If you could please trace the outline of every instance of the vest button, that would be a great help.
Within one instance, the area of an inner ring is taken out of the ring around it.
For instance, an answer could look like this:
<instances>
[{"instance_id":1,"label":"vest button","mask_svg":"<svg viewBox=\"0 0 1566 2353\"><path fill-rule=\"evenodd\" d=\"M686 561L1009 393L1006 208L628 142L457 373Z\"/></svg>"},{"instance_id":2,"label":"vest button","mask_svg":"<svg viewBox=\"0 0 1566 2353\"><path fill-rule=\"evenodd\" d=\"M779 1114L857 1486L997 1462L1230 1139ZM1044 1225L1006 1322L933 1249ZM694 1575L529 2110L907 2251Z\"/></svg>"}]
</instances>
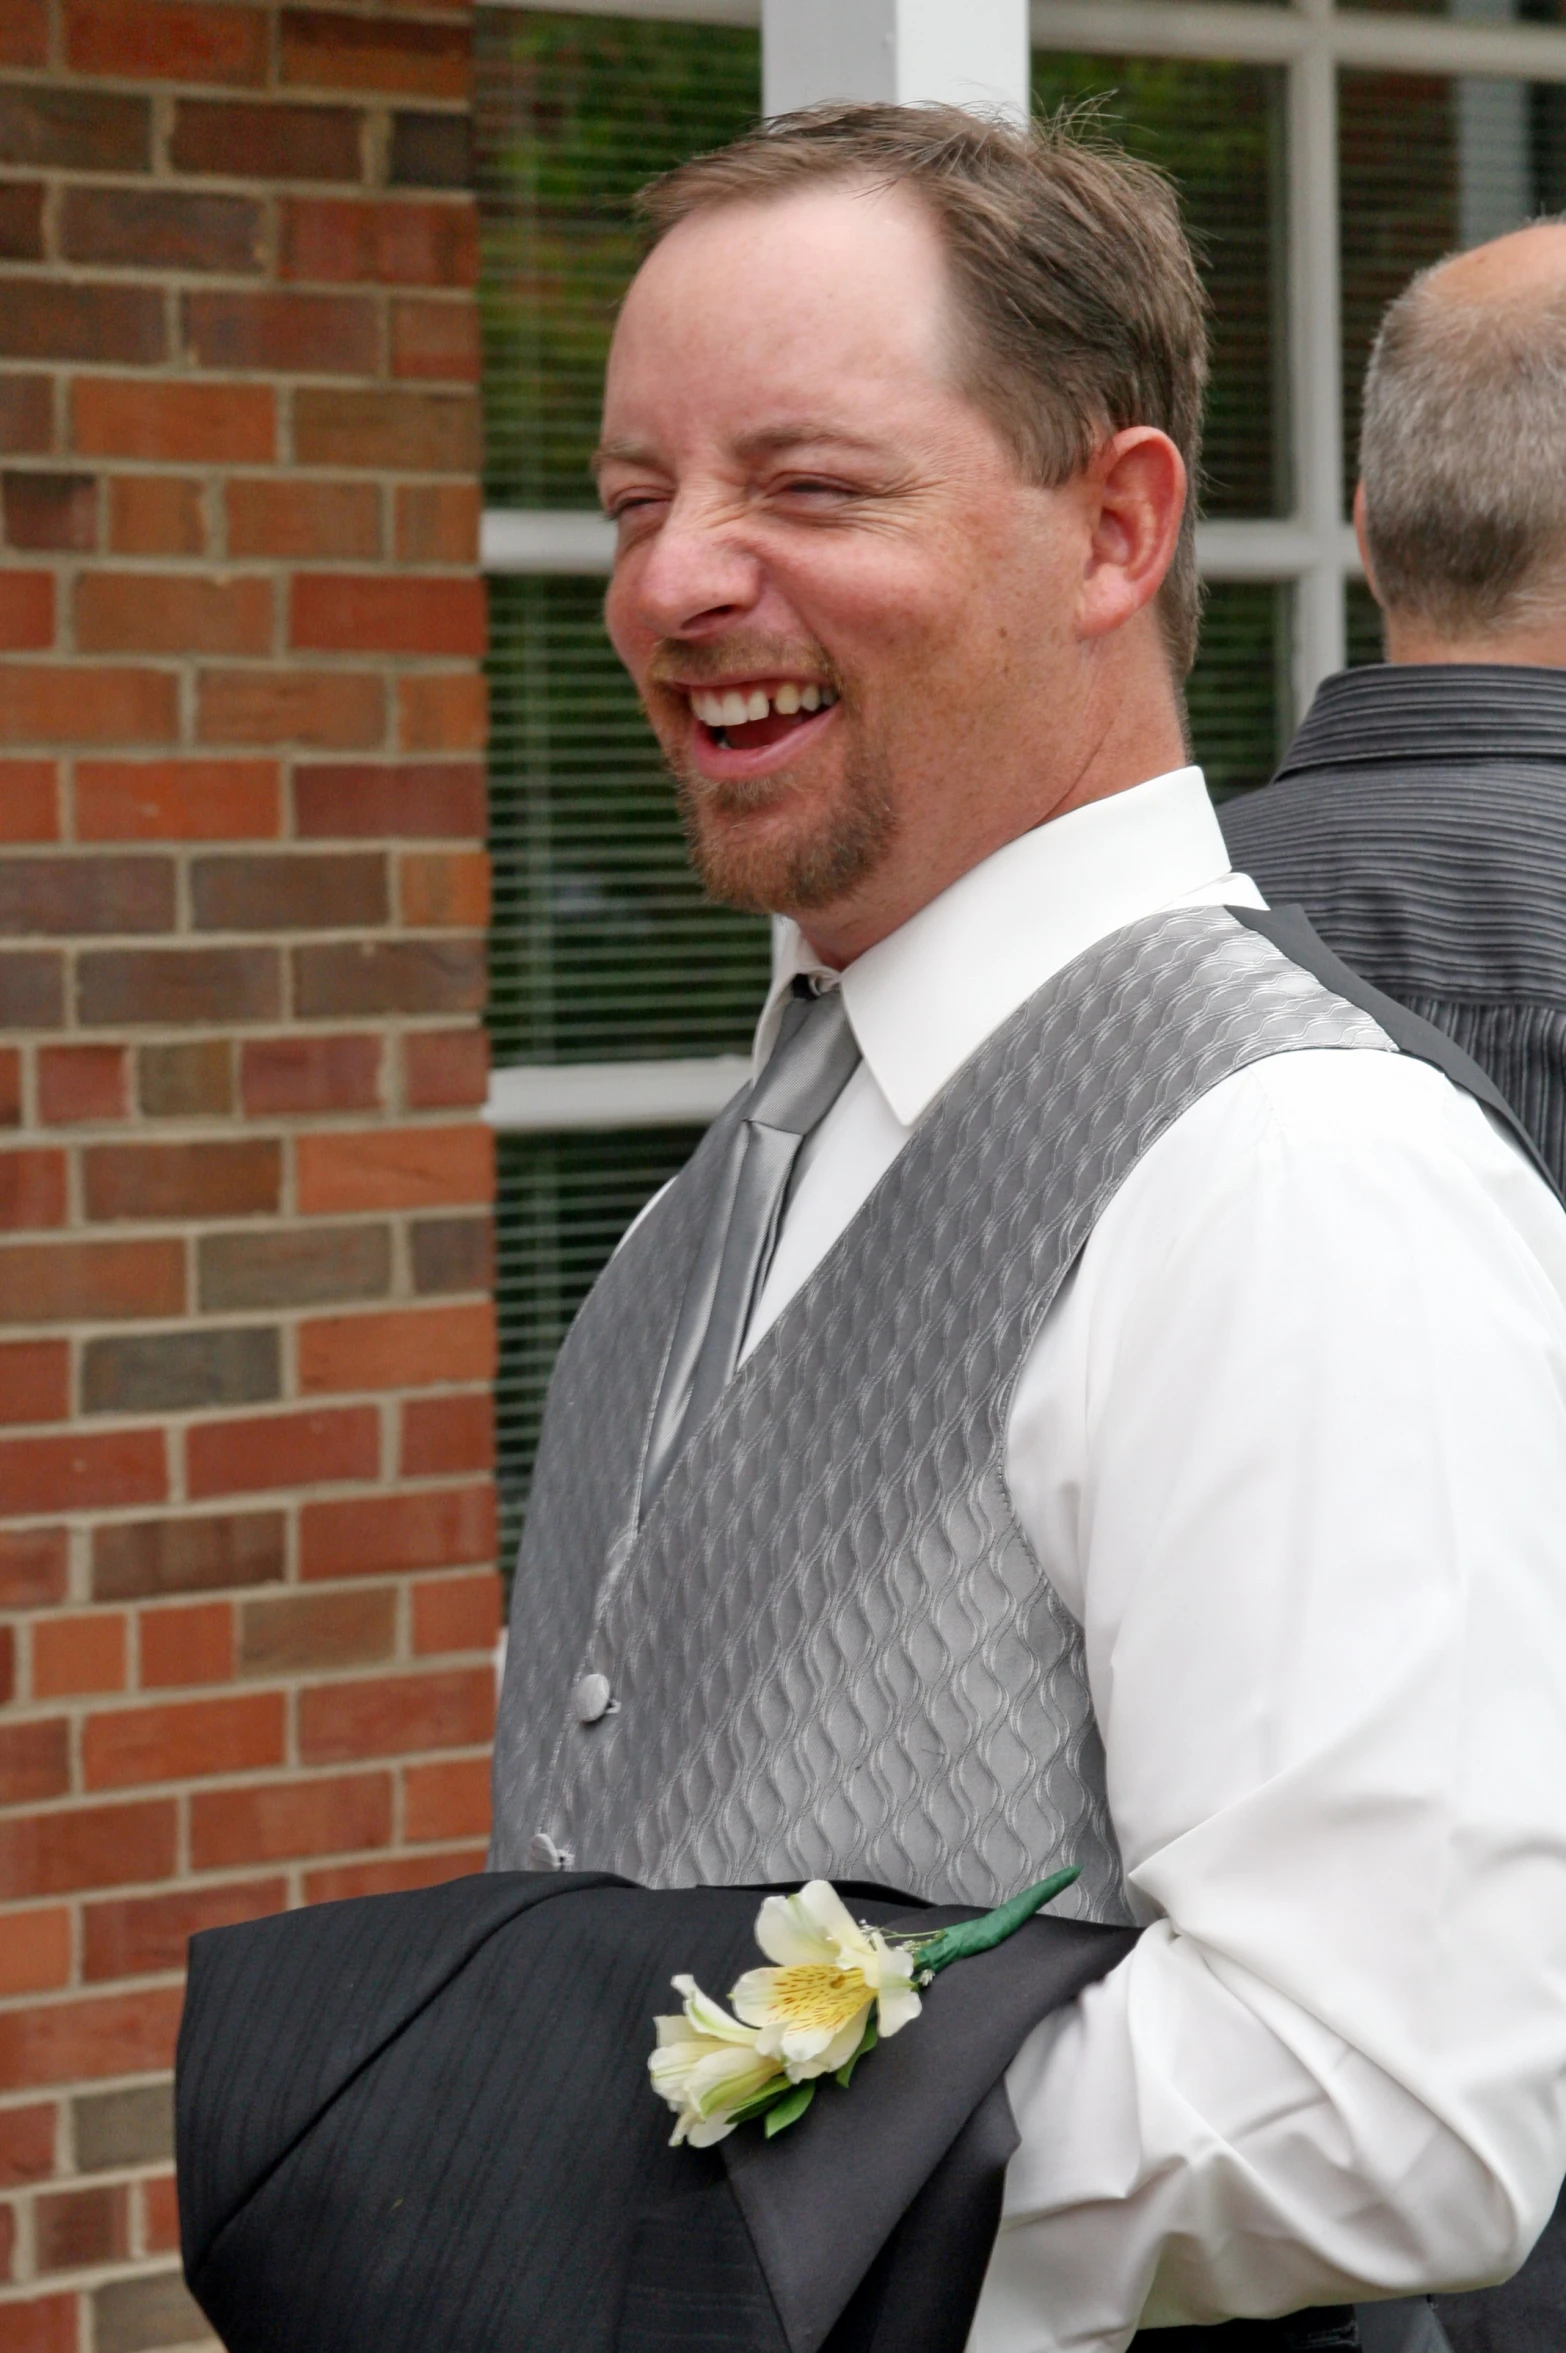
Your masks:
<instances>
[{"instance_id":1,"label":"vest button","mask_svg":"<svg viewBox=\"0 0 1566 2353\"><path fill-rule=\"evenodd\" d=\"M593 1672L582 1676L573 1688L572 1705L578 1721L585 1726L595 1723L612 1709L612 1693L609 1679L601 1673Z\"/></svg>"},{"instance_id":2,"label":"vest button","mask_svg":"<svg viewBox=\"0 0 1566 2353\"><path fill-rule=\"evenodd\" d=\"M530 1840L528 1855L529 1867L536 1871L562 1871L571 1868L574 1859L571 1850L560 1848L547 1832L540 1830Z\"/></svg>"}]
</instances>

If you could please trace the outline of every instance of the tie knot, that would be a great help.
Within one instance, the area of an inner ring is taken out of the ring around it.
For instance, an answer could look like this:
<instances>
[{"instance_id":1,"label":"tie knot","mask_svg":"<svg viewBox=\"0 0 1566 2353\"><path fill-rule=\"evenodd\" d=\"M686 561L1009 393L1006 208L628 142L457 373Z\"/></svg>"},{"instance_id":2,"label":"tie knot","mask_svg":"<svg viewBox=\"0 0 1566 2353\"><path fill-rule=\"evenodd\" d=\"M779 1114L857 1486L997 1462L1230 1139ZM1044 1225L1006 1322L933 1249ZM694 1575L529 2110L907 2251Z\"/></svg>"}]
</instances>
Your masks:
<instances>
[{"instance_id":1,"label":"tie knot","mask_svg":"<svg viewBox=\"0 0 1566 2353\"><path fill-rule=\"evenodd\" d=\"M785 1011L777 1042L754 1087L745 1111L747 1122L800 1136L808 1134L828 1112L860 1059L840 988L805 995L797 990Z\"/></svg>"}]
</instances>

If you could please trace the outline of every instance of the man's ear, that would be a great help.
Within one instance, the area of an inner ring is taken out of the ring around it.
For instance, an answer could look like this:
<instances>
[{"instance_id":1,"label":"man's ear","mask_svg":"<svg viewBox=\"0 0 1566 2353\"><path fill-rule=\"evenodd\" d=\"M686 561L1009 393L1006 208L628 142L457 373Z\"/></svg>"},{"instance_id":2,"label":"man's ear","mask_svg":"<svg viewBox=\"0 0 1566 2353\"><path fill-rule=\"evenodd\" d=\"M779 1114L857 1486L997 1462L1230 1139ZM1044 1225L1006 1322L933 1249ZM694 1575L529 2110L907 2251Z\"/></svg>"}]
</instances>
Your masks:
<instances>
[{"instance_id":1,"label":"man's ear","mask_svg":"<svg viewBox=\"0 0 1566 2353\"><path fill-rule=\"evenodd\" d=\"M1364 485L1361 481L1356 484L1352 510L1353 526L1367 585L1378 606L1385 607L1376 581L1370 554L1366 516L1366 499Z\"/></svg>"},{"instance_id":2,"label":"man's ear","mask_svg":"<svg viewBox=\"0 0 1566 2353\"><path fill-rule=\"evenodd\" d=\"M1083 485L1089 504L1090 546L1079 602L1079 633L1086 639L1105 638L1153 601L1173 559L1188 497L1186 465L1172 440L1156 428L1136 426L1107 437L1088 465Z\"/></svg>"}]
</instances>

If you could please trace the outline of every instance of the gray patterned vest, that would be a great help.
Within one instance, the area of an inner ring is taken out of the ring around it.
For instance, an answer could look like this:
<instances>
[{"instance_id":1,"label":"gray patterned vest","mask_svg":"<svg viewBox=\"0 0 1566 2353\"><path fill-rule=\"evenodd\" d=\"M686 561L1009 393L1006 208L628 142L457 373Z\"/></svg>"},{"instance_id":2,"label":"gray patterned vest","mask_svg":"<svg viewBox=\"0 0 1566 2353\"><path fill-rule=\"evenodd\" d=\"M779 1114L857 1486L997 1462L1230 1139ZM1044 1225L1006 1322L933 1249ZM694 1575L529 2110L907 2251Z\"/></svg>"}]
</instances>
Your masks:
<instances>
[{"instance_id":1,"label":"gray patterned vest","mask_svg":"<svg viewBox=\"0 0 1566 2353\"><path fill-rule=\"evenodd\" d=\"M1076 959L994 1033L951 1081L850 1224L749 1356L640 1518L640 1466L665 1353L740 1103L731 1106L601 1276L568 1337L553 1377L517 1577L495 1756L495 1867L535 1868L546 1839L577 1868L611 1869L653 1885L830 1878L869 1880L943 1902L991 1904L1069 1860L1083 1868L1060 1912L1106 1922L1128 1917L1078 1628L1017 1524L1002 1473L1008 1412L1017 1372L1097 1217L1143 1152L1204 1092L1244 1066L1283 1050L1390 1046L1384 1031L1223 910L1202 907L1135 923Z\"/></svg>"}]
</instances>

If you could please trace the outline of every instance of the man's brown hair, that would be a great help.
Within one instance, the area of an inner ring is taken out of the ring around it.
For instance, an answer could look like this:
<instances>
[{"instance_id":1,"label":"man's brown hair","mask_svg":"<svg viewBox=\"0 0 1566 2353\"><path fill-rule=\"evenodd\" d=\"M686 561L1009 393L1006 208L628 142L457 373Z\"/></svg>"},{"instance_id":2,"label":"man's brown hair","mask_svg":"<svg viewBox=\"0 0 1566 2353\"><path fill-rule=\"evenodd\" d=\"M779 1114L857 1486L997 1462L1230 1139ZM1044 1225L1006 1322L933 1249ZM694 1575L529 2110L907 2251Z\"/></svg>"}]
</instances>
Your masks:
<instances>
[{"instance_id":1,"label":"man's brown hair","mask_svg":"<svg viewBox=\"0 0 1566 2353\"><path fill-rule=\"evenodd\" d=\"M1159 171L1126 156L1066 115L1025 127L943 105L822 105L771 119L723 150L696 157L648 184L638 201L655 243L691 214L729 203L779 198L811 183L836 180L912 188L928 206L942 235L964 333L959 342L963 387L1011 448L1026 479L1052 487L1078 473L1108 434L1136 424L1167 432L1184 457L1192 483L1176 553L1159 598L1172 669L1183 679L1194 657L1201 610L1194 535L1202 405L1207 369L1206 303L1171 185Z\"/></svg>"}]
</instances>

